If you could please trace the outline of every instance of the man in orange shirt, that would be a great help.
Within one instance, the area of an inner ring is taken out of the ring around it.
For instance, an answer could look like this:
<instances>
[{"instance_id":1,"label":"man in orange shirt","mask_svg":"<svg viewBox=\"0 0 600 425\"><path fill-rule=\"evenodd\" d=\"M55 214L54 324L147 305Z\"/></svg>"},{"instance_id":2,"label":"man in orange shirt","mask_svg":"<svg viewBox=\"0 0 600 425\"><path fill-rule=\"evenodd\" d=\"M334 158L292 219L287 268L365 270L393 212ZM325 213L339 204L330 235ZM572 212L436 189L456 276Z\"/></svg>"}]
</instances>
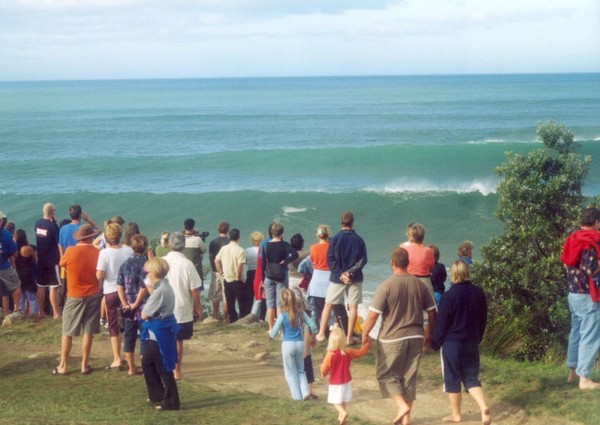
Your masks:
<instances>
[{"instance_id":1,"label":"man in orange shirt","mask_svg":"<svg viewBox=\"0 0 600 425\"><path fill-rule=\"evenodd\" d=\"M89 224L83 224L72 236L79 242L74 246L68 247L60 261L60 266L66 268L68 284L66 301L63 310L63 324L61 344L61 355L60 364L51 371L53 375L67 375L68 358L72 347L72 336L79 336L83 328L81 374L89 374L91 370L88 362L94 335L100 332L100 304L102 296L100 290L99 283L96 277L96 269L99 251L92 243L99 230L95 229Z\"/></svg>"}]
</instances>

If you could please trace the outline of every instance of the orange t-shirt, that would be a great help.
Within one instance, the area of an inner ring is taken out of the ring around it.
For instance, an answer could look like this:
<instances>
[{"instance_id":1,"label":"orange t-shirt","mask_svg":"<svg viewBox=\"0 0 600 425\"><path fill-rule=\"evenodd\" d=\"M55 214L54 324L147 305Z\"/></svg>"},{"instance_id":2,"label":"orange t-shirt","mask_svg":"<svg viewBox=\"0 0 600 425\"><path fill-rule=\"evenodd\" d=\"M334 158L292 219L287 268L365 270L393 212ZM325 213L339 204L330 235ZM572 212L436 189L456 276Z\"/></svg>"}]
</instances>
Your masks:
<instances>
[{"instance_id":1,"label":"orange t-shirt","mask_svg":"<svg viewBox=\"0 0 600 425\"><path fill-rule=\"evenodd\" d=\"M100 250L90 244L84 243L78 243L77 245L68 247L60 261L60 266L66 268L67 272L67 297L74 298L80 298L96 294L100 292L99 282L96 276L96 269Z\"/></svg>"},{"instance_id":2,"label":"orange t-shirt","mask_svg":"<svg viewBox=\"0 0 600 425\"><path fill-rule=\"evenodd\" d=\"M329 243L319 243L313 244L310 248L310 254L311 260L313 264L313 268L316 270L323 270L328 271L329 269L327 262L327 254Z\"/></svg>"},{"instance_id":3,"label":"orange t-shirt","mask_svg":"<svg viewBox=\"0 0 600 425\"><path fill-rule=\"evenodd\" d=\"M414 276L423 277L429 277L432 269L435 263L433 252L430 247L423 245L406 242L399 246L403 248L409 253L409 259L408 272Z\"/></svg>"}]
</instances>

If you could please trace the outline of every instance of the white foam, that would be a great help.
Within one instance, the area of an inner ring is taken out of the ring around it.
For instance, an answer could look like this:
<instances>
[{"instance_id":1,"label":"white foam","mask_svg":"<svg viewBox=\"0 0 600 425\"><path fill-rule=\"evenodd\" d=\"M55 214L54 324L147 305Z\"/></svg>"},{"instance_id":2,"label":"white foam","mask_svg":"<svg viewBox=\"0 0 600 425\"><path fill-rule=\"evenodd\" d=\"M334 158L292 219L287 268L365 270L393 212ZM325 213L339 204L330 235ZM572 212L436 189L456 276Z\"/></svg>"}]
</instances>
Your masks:
<instances>
[{"instance_id":1,"label":"white foam","mask_svg":"<svg viewBox=\"0 0 600 425\"><path fill-rule=\"evenodd\" d=\"M285 206L281 208L283 212L286 216L290 214L306 212L308 209L308 208Z\"/></svg>"},{"instance_id":2,"label":"white foam","mask_svg":"<svg viewBox=\"0 0 600 425\"><path fill-rule=\"evenodd\" d=\"M381 188L367 188L364 190L368 192L389 193L416 193L439 192L473 193L478 192L485 196L495 193L498 181L491 177L484 179L475 179L471 181L466 181L460 182L456 181L436 182L425 180L414 181L404 180L396 181Z\"/></svg>"}]
</instances>

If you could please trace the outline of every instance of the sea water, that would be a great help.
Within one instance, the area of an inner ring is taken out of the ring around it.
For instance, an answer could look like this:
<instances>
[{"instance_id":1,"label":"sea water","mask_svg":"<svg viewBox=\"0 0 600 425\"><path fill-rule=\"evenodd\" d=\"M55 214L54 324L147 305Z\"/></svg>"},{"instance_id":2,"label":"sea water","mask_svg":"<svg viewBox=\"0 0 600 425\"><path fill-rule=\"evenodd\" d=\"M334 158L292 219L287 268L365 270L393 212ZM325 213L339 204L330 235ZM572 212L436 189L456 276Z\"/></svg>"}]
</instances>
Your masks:
<instances>
[{"instance_id":1,"label":"sea water","mask_svg":"<svg viewBox=\"0 0 600 425\"><path fill-rule=\"evenodd\" d=\"M369 262L365 270L365 286L369 292L389 273L389 251L405 239L405 225L417 221L426 227L426 242L439 245L443 263L454 261L458 244L467 238L476 244L475 259L480 257L478 249L503 230L494 215L497 203L495 167L505 160L505 151L524 153L540 147L535 131L538 122L553 120L567 125L582 145L582 153L600 158L600 74L522 75L223 79L35 82L0 82L1 210L33 239L33 225L46 201L56 203L59 219L66 218L69 204L78 203L98 223L117 214L137 223L150 238L164 230L181 230L186 217L195 218L199 230L208 230L214 238L218 221L226 220L242 231L242 245L247 247L249 234L256 229L264 232L274 219L283 223L286 238L301 232L308 246L315 241L316 226L323 222L338 230L340 213L350 209L356 216L355 229L366 240ZM600 192L600 164L593 162L584 190L588 196Z\"/></svg>"}]
</instances>

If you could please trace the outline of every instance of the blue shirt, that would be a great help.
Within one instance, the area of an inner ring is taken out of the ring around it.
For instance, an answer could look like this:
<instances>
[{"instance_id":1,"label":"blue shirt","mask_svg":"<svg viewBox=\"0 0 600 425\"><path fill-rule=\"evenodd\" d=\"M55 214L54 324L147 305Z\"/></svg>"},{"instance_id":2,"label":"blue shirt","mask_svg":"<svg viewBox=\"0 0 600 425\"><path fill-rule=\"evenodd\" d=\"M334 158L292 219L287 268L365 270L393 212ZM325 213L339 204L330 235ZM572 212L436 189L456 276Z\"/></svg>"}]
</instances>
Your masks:
<instances>
[{"instance_id":1,"label":"blue shirt","mask_svg":"<svg viewBox=\"0 0 600 425\"><path fill-rule=\"evenodd\" d=\"M0 231L0 270L6 270L11 268L12 264L9 259L16 251L16 246L11 233L7 229L3 228Z\"/></svg>"},{"instance_id":2,"label":"blue shirt","mask_svg":"<svg viewBox=\"0 0 600 425\"><path fill-rule=\"evenodd\" d=\"M78 241L72 236L80 227L83 223L77 223L75 224L71 223L65 225L60 228L59 239L59 245L65 250L71 246L75 246Z\"/></svg>"},{"instance_id":3,"label":"blue shirt","mask_svg":"<svg viewBox=\"0 0 600 425\"><path fill-rule=\"evenodd\" d=\"M283 341L304 341L304 338L302 329L304 324L308 325L312 333L317 333L318 331L314 322L304 311L301 317L302 323L296 323L296 326L292 327L289 320L287 313L282 312L278 317L270 333L270 337L273 338L278 334L279 330L283 327ZM298 319L297 322L301 322Z\"/></svg>"}]
</instances>

